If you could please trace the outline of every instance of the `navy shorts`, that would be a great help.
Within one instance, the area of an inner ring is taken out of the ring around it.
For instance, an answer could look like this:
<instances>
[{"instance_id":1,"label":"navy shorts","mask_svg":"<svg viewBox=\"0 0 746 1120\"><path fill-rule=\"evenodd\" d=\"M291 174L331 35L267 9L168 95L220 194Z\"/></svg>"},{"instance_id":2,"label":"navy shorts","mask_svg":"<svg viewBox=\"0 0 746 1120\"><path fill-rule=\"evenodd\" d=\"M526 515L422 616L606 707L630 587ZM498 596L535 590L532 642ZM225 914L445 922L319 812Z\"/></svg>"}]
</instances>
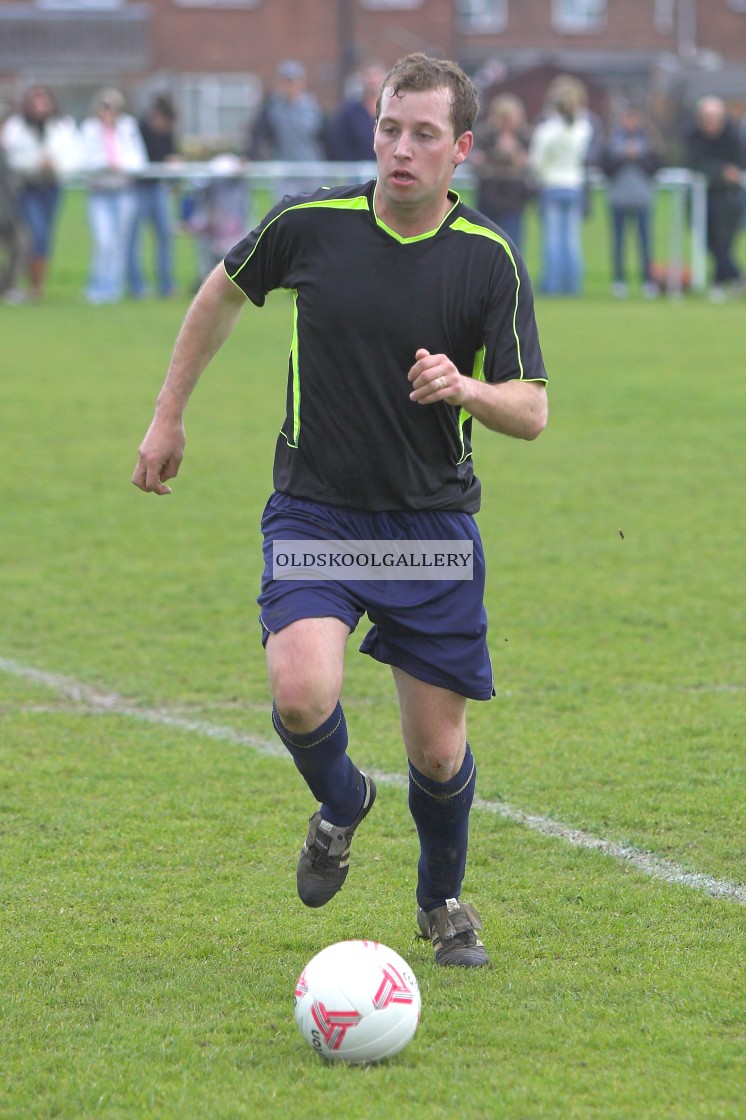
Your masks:
<instances>
[{"instance_id":1,"label":"navy shorts","mask_svg":"<svg viewBox=\"0 0 746 1120\"><path fill-rule=\"evenodd\" d=\"M276 492L269 498L262 519L264 570L258 603L265 644L268 636L303 618L336 617L354 630L364 613L372 624L359 649L380 662L398 667L416 678L473 699L486 700L494 696L492 670L487 644L487 619L484 603L485 564L481 540L473 515L448 511L363 511L344 508ZM385 580L279 580L273 578L273 542L281 540L374 540L473 541L473 578L456 580L401 579Z\"/></svg>"}]
</instances>

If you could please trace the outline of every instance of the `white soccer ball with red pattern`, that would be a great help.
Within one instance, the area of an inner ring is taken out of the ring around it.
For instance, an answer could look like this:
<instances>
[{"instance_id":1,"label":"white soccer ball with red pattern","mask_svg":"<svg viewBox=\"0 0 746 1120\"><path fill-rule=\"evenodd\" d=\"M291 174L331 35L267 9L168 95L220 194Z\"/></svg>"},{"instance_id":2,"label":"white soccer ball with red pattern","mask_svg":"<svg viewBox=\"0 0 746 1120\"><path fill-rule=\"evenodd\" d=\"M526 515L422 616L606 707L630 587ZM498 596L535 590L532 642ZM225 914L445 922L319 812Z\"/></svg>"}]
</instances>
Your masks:
<instances>
[{"instance_id":1,"label":"white soccer ball with red pattern","mask_svg":"<svg viewBox=\"0 0 746 1120\"><path fill-rule=\"evenodd\" d=\"M328 1060L359 1064L378 1062L396 1055L411 1041L419 1024L421 1005L419 987L414 974L405 960L390 948L375 941L349 940L330 945L311 959L301 973L296 984L294 996L295 1019L304 1038L317 1053Z\"/></svg>"}]
</instances>

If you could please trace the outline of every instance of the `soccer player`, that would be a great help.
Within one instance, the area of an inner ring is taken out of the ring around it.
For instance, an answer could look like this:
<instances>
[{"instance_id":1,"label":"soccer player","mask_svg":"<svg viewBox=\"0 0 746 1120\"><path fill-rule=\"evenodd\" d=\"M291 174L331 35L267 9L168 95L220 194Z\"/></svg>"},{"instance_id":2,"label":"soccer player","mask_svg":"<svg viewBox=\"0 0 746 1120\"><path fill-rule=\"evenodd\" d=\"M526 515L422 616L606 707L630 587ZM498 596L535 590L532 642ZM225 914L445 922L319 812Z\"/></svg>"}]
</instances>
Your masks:
<instances>
[{"instance_id":1,"label":"soccer player","mask_svg":"<svg viewBox=\"0 0 746 1120\"><path fill-rule=\"evenodd\" d=\"M186 314L132 480L139 489L165 495L183 457L185 406L198 378L235 326L247 298L259 308L275 288L294 291L295 321L289 367L286 417L275 448L274 489L263 516L265 568L259 599L275 729L318 803L296 869L298 892L306 906L321 907L339 891L347 877L353 833L374 806L376 784L355 766L348 752L347 727L340 702L345 644L364 612L373 624L360 649L393 670L409 767L409 806L419 836L417 923L440 965L474 967L488 964L477 909L460 900L477 770L466 735L466 699L488 700L494 693L483 600L484 558L474 516L480 505L480 484L472 468L471 418L492 431L531 441L541 433L547 420L546 381L527 271L513 244L491 222L463 204L450 187L453 171L469 157L478 102L475 86L457 65L418 54L401 59L386 76L378 100L374 139L378 174L373 182L283 199L207 278ZM473 549L473 579L348 581L273 578L273 543L285 541L459 541Z\"/></svg>"}]
</instances>

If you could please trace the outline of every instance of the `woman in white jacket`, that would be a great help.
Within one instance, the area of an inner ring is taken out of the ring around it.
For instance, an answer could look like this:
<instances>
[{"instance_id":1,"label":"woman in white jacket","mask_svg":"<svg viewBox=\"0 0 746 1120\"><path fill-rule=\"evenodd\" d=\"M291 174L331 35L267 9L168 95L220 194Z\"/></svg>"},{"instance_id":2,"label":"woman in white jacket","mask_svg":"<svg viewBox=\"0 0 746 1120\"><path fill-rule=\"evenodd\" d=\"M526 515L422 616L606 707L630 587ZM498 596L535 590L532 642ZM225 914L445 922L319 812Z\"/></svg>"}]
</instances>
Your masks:
<instances>
[{"instance_id":1,"label":"woman in white jacket","mask_svg":"<svg viewBox=\"0 0 746 1120\"><path fill-rule=\"evenodd\" d=\"M64 182L67 178L79 169L80 157L80 136L73 118L61 114L53 93L46 86L37 84L30 87L24 95L18 112L11 115L4 124L0 140L5 151L8 165L18 181L18 206L25 230L29 296L37 301L43 295ZM18 293L17 298L23 298L23 293Z\"/></svg>"},{"instance_id":2,"label":"woman in white jacket","mask_svg":"<svg viewBox=\"0 0 746 1120\"><path fill-rule=\"evenodd\" d=\"M128 247L136 213L135 177L147 166L147 154L137 122L134 117L126 113L123 94L115 89L102 89L94 96L91 115L81 125L83 153L82 166L87 179L88 197L88 216L92 242L92 255L86 294L87 302L98 304L118 302L122 297Z\"/></svg>"},{"instance_id":3,"label":"woman in white jacket","mask_svg":"<svg viewBox=\"0 0 746 1120\"><path fill-rule=\"evenodd\" d=\"M540 288L545 294L579 294L582 288L583 264L581 235L585 196L586 161L593 137L593 130L586 109L585 90L581 83L569 76L559 76L548 90L548 116L536 125L530 142L529 163L537 183L542 227L543 272Z\"/></svg>"}]
</instances>

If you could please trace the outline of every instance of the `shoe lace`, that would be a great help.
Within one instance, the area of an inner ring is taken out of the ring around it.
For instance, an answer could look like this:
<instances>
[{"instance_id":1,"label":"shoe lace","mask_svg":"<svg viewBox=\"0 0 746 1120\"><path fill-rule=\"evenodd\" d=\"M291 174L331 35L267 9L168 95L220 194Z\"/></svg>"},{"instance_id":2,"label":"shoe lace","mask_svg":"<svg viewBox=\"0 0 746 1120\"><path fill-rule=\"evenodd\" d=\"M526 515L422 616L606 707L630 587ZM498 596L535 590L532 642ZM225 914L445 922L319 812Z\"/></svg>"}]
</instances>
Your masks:
<instances>
[{"instance_id":1,"label":"shoe lace","mask_svg":"<svg viewBox=\"0 0 746 1120\"><path fill-rule=\"evenodd\" d=\"M324 866L331 864L335 865L349 852L349 843L342 843L342 848L338 848L341 840L347 841L347 837L338 835L323 835L317 831L312 843L307 847L307 855L312 867Z\"/></svg>"}]
</instances>

